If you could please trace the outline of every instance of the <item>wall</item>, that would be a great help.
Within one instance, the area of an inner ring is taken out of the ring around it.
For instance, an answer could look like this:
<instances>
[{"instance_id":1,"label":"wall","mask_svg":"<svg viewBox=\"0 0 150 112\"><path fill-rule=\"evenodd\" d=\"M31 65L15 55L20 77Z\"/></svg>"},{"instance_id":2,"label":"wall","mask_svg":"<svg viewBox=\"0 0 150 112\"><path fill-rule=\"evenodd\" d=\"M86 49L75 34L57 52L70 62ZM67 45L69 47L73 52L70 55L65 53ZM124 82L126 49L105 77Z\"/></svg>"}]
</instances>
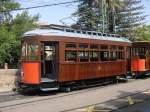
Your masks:
<instances>
[{"instance_id":1,"label":"wall","mask_svg":"<svg viewBox=\"0 0 150 112\"><path fill-rule=\"evenodd\" d=\"M15 86L15 82L17 79L19 75L19 70L17 69L0 69L0 92L3 91L8 91L12 90Z\"/></svg>"}]
</instances>

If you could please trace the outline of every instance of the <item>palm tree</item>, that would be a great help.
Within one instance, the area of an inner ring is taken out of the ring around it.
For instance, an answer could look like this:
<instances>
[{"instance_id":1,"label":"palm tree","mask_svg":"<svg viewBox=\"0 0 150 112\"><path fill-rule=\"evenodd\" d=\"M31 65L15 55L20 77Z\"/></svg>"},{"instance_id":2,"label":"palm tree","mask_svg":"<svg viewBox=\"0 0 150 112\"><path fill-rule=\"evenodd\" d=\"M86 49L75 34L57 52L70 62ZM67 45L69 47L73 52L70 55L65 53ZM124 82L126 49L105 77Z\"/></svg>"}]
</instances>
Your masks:
<instances>
[{"instance_id":1,"label":"palm tree","mask_svg":"<svg viewBox=\"0 0 150 112\"><path fill-rule=\"evenodd\" d=\"M104 32L114 32L115 30L115 11L117 7L118 9L121 5L121 4L120 0L80 0L81 2L79 6L78 11L73 14L79 17L79 18L77 23L81 25L82 28L84 28L96 30Z\"/></svg>"},{"instance_id":2,"label":"palm tree","mask_svg":"<svg viewBox=\"0 0 150 112\"><path fill-rule=\"evenodd\" d=\"M117 32L115 30L115 26L116 22L115 21L115 17L116 9L121 9L119 8L123 7L123 0L94 0L92 1L96 3L95 4L99 5L103 5L99 8L102 8L100 10L102 14L103 22L103 29L104 31L104 26L106 22L106 20L109 28L110 33L111 32Z\"/></svg>"},{"instance_id":3,"label":"palm tree","mask_svg":"<svg viewBox=\"0 0 150 112\"><path fill-rule=\"evenodd\" d=\"M107 8L108 12L107 12L109 20L109 31L112 32L116 33L116 28L115 30L116 22L116 18L115 20L116 13L116 9L119 9L123 7L124 5L123 6L123 1L121 0L106 0L107 5L108 7Z\"/></svg>"}]
</instances>

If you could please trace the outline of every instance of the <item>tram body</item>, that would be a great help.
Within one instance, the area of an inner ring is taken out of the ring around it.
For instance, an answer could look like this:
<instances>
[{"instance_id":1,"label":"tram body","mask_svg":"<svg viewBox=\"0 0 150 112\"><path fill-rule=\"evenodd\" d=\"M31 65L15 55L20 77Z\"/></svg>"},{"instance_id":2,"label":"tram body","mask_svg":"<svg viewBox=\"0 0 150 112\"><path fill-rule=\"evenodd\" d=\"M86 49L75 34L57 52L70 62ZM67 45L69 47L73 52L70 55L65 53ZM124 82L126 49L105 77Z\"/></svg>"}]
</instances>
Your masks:
<instances>
[{"instance_id":1,"label":"tram body","mask_svg":"<svg viewBox=\"0 0 150 112\"><path fill-rule=\"evenodd\" d=\"M92 80L91 81L99 79L112 78L118 76L125 75L127 72L127 62L129 55L128 49L131 47L131 42L127 39L123 37L117 37L114 35L108 35L95 32L90 32L80 31L69 29L62 30L54 28L48 29L38 29L31 31L25 33L22 40L22 45L21 68L21 87L24 88L34 88L34 87L42 89L48 89L52 90L54 89L58 89L66 84L76 82L80 82L88 80Z\"/></svg>"},{"instance_id":2,"label":"tram body","mask_svg":"<svg viewBox=\"0 0 150 112\"><path fill-rule=\"evenodd\" d=\"M141 41L137 42L133 42L132 45L132 51L131 55L132 53L131 60L131 71L133 75L133 76L138 77L144 76L146 75L150 75L148 74L150 71L150 42L143 41L139 42Z\"/></svg>"}]
</instances>

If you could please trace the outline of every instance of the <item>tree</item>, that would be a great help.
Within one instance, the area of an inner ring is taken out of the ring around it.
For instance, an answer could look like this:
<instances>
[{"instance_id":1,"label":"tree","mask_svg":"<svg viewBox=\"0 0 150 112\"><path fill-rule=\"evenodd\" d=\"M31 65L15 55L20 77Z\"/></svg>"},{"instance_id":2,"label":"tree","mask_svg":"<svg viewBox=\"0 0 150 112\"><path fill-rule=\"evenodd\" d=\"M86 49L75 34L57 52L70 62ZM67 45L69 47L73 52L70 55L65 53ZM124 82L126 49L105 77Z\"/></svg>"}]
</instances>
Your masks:
<instances>
[{"instance_id":1,"label":"tree","mask_svg":"<svg viewBox=\"0 0 150 112\"><path fill-rule=\"evenodd\" d=\"M143 24L143 21L145 18L144 14L143 16L144 12L143 11L144 7L145 6L141 5L141 0L124 0L124 7L118 10L117 9L117 14L116 18L117 20L116 25L117 29L117 33L119 33L123 35L129 36L130 37L134 37L133 33L136 28L137 27L138 27Z\"/></svg>"},{"instance_id":2,"label":"tree","mask_svg":"<svg viewBox=\"0 0 150 112\"><path fill-rule=\"evenodd\" d=\"M11 0L1 0L0 3L0 23L5 22L3 21L7 22L5 21L10 22L10 20L14 19L13 18L11 14L8 10L12 10L13 9L21 7L20 6L20 4L15 2Z\"/></svg>"},{"instance_id":3,"label":"tree","mask_svg":"<svg viewBox=\"0 0 150 112\"><path fill-rule=\"evenodd\" d=\"M11 53L10 51L11 58L8 58L12 60L9 60L9 63L18 63L19 58L20 59L21 39L24 32L25 34L25 32L33 29L34 28L38 27L36 23L38 21L39 15L31 16L30 17L27 11L25 11L22 13L17 15L14 19L11 24L10 31L16 36L12 39L14 39L14 42L11 48L12 48ZM16 50L13 50L14 49Z\"/></svg>"},{"instance_id":4,"label":"tree","mask_svg":"<svg viewBox=\"0 0 150 112\"><path fill-rule=\"evenodd\" d=\"M150 41L150 25L143 25L143 26L136 28L133 33L135 39L133 40L144 41Z\"/></svg>"},{"instance_id":5,"label":"tree","mask_svg":"<svg viewBox=\"0 0 150 112\"><path fill-rule=\"evenodd\" d=\"M132 37L134 35L132 35L135 28L143 24L143 21L145 18L143 10L144 8L142 4L141 6L141 0L79 0L81 1L78 7L78 9L76 13L75 13L78 17L77 24L81 26L81 29L95 30L98 31L112 33L119 33L119 34Z\"/></svg>"},{"instance_id":6,"label":"tree","mask_svg":"<svg viewBox=\"0 0 150 112\"><path fill-rule=\"evenodd\" d=\"M120 0L106 0L106 3L108 7L107 8L107 15L109 19L108 25L109 23L108 27L109 25L109 32L114 33L116 33L116 27L115 29L116 25L116 13L117 11L115 10L122 8L124 5L122 1Z\"/></svg>"},{"instance_id":7,"label":"tree","mask_svg":"<svg viewBox=\"0 0 150 112\"><path fill-rule=\"evenodd\" d=\"M5 0L1 2L0 2L2 6L2 2L4 7L8 6L6 10L5 8L6 14L3 14L3 18L5 18L1 21L0 28L0 64L3 65L5 63L13 64L14 65L18 64L19 58L20 60L21 43L21 37L23 33L27 31L33 29L31 28L35 28L38 26L35 23L38 21L39 15L31 16L30 17L27 11L22 12L24 13L19 14L14 18L12 18L12 15L8 10L14 9L15 8L15 4L17 7L16 7L17 9L19 5L16 5L18 3L15 3L10 0ZM11 2L13 7L8 7L11 6ZM3 11L0 12L3 13Z\"/></svg>"},{"instance_id":8,"label":"tree","mask_svg":"<svg viewBox=\"0 0 150 112\"><path fill-rule=\"evenodd\" d=\"M82 28L80 29L89 30L95 30L97 26L96 27L97 23L97 16L94 6L93 2L94 4L93 0L81 0L81 4L79 4L77 12L76 12L73 14L79 17L77 22L77 26L78 25Z\"/></svg>"},{"instance_id":9,"label":"tree","mask_svg":"<svg viewBox=\"0 0 150 112\"><path fill-rule=\"evenodd\" d=\"M120 7L122 2L119 0L80 0L81 2L78 7L78 9L76 13L75 13L79 18L77 22L77 24L80 24L81 26L81 28L86 29L86 28L89 29L105 32L114 32L115 28L115 9Z\"/></svg>"}]
</instances>

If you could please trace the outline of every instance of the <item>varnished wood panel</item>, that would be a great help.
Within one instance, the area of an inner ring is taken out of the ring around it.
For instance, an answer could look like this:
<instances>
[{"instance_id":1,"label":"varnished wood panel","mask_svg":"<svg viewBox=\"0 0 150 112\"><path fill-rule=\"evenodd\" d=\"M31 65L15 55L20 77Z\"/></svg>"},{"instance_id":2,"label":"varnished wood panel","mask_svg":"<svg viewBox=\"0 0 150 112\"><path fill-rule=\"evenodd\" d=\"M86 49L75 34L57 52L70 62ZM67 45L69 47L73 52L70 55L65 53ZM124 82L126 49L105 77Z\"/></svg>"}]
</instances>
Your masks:
<instances>
[{"instance_id":1,"label":"varnished wood panel","mask_svg":"<svg viewBox=\"0 0 150 112\"><path fill-rule=\"evenodd\" d=\"M77 64L71 63L64 63L60 64L59 79L60 82L66 81L81 80L86 79L90 79L106 77L121 75L126 73L126 61L110 61L108 62L91 63L75 63Z\"/></svg>"}]
</instances>

